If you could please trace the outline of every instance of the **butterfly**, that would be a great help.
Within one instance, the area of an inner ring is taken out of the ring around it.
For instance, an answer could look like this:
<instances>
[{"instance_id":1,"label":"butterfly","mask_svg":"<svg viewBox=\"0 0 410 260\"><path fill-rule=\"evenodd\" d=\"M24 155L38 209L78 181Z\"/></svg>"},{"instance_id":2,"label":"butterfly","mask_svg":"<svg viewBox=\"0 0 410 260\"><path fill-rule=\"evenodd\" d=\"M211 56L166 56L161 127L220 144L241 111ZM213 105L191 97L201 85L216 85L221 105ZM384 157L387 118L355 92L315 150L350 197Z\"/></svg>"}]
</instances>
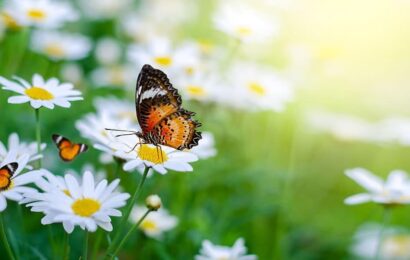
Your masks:
<instances>
[{"instance_id":1,"label":"butterfly","mask_svg":"<svg viewBox=\"0 0 410 260\"><path fill-rule=\"evenodd\" d=\"M57 134L52 134L52 138L54 142L57 146L59 150L59 154L61 159L65 161L71 161L77 157L80 153L87 151L88 147L86 144L79 144L73 143L69 140L66 138L62 136Z\"/></svg>"},{"instance_id":2,"label":"butterfly","mask_svg":"<svg viewBox=\"0 0 410 260\"><path fill-rule=\"evenodd\" d=\"M149 143L157 146L162 145L168 146L179 150L190 149L198 144L198 141L202 138L200 133L195 129L202 125L192 118L196 113L182 109L182 99L177 90L173 87L165 73L147 64L142 67L137 80L135 98L137 119L141 128L141 132L127 131L131 133L123 135L135 134L141 139L143 143ZM110 131L116 129L106 129Z\"/></svg>"},{"instance_id":3,"label":"butterfly","mask_svg":"<svg viewBox=\"0 0 410 260\"><path fill-rule=\"evenodd\" d=\"M18 163L14 162L12 162L0 168L0 191L4 191L8 189L10 187L12 179L13 174L14 174L18 167Z\"/></svg>"}]
</instances>

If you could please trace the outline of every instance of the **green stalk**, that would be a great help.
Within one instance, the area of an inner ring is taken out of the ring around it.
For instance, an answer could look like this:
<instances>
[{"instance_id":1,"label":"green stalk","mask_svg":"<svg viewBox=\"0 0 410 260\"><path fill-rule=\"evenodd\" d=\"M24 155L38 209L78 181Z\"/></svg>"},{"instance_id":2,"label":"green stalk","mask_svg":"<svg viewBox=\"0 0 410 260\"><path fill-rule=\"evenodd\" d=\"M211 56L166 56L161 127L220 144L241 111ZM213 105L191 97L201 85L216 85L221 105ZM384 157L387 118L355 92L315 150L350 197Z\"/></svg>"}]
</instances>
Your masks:
<instances>
[{"instance_id":1,"label":"green stalk","mask_svg":"<svg viewBox=\"0 0 410 260\"><path fill-rule=\"evenodd\" d=\"M109 247L107 251L107 255L111 253L113 249L118 242L120 238L120 236L126 224L133 207L134 206L137 199L141 193L142 189L142 187L145 181L149 171L150 167L145 167L143 175L126 209L125 213L121 219L120 223L118 227L118 230L111 245Z\"/></svg>"},{"instance_id":2,"label":"green stalk","mask_svg":"<svg viewBox=\"0 0 410 260\"><path fill-rule=\"evenodd\" d=\"M116 255L117 255L119 251L122 247L123 245L128 239L131 234L132 233L137 229L142 222L152 210L150 209L148 209L145 213L138 221L127 233L121 241L117 247L111 255L106 255L111 258L109 259L114 259Z\"/></svg>"},{"instance_id":3,"label":"green stalk","mask_svg":"<svg viewBox=\"0 0 410 260\"><path fill-rule=\"evenodd\" d=\"M8 256L10 260L15 260L15 258L13 252L9 243L7 237L4 227L3 215L1 213L0 216L0 228L1 238L4 246L6 250Z\"/></svg>"},{"instance_id":4,"label":"green stalk","mask_svg":"<svg viewBox=\"0 0 410 260\"><path fill-rule=\"evenodd\" d=\"M38 154L42 153L41 152L41 133L40 116L39 109L35 109L36 127L36 132L37 150ZM38 161L38 168L41 168L42 163L42 159L40 158Z\"/></svg>"},{"instance_id":5,"label":"green stalk","mask_svg":"<svg viewBox=\"0 0 410 260\"><path fill-rule=\"evenodd\" d=\"M92 252L91 259L95 260L96 258L97 260L98 251L100 247L100 245L102 241L103 235L103 233L100 229L99 233L98 231L96 235L97 236L94 243Z\"/></svg>"},{"instance_id":6,"label":"green stalk","mask_svg":"<svg viewBox=\"0 0 410 260\"><path fill-rule=\"evenodd\" d=\"M85 231L84 241L83 250L83 255L82 260L87 260L88 252L88 248L89 232L87 231Z\"/></svg>"},{"instance_id":7,"label":"green stalk","mask_svg":"<svg viewBox=\"0 0 410 260\"><path fill-rule=\"evenodd\" d=\"M381 259L381 251L383 244L385 236L385 230L390 220L391 214L391 209L387 206L385 206L384 209L383 214L383 218L381 227L379 232L378 239L377 248L375 258L377 260Z\"/></svg>"},{"instance_id":8,"label":"green stalk","mask_svg":"<svg viewBox=\"0 0 410 260\"><path fill-rule=\"evenodd\" d=\"M65 232L64 248L63 257L64 260L69 260L70 256L70 248L69 237L69 233L67 233Z\"/></svg>"}]
</instances>

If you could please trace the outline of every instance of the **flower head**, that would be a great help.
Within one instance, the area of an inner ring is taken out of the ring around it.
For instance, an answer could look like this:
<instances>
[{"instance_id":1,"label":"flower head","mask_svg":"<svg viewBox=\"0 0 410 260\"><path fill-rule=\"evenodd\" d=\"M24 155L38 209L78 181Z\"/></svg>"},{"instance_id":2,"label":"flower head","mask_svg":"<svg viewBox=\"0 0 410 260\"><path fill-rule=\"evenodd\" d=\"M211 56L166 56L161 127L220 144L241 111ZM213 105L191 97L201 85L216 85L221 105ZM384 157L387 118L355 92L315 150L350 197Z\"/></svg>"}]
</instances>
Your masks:
<instances>
[{"instance_id":1,"label":"flower head","mask_svg":"<svg viewBox=\"0 0 410 260\"><path fill-rule=\"evenodd\" d=\"M178 219L174 216L170 215L166 209L160 208L160 210L149 213L145 219L141 223L139 227L147 236L157 239L162 239L163 233L172 229L178 224ZM130 217L130 222L135 223L144 215L146 211L147 211L145 207L135 206L132 210Z\"/></svg>"},{"instance_id":2,"label":"flower head","mask_svg":"<svg viewBox=\"0 0 410 260\"><path fill-rule=\"evenodd\" d=\"M238 260L256 260L258 256L254 255L246 255L247 250L244 244L244 238L238 238L232 247L223 246L215 245L211 242L207 240L203 241L201 250L200 251L200 255L195 256L195 260L213 260L217 259Z\"/></svg>"},{"instance_id":3,"label":"flower head","mask_svg":"<svg viewBox=\"0 0 410 260\"><path fill-rule=\"evenodd\" d=\"M88 38L84 36L79 34L75 34L53 31L35 31L32 36L31 43L31 48L35 51L39 53L43 54L53 60L78 60L87 57L91 49L91 42Z\"/></svg>"},{"instance_id":4,"label":"flower head","mask_svg":"<svg viewBox=\"0 0 410 260\"><path fill-rule=\"evenodd\" d=\"M68 2L63 1L41 0L28 0L10 1L10 0L6 2L5 10L6 9L8 14L20 24L26 26L34 26L42 28L54 28L61 27L65 22L74 21L78 19L78 14L71 6Z\"/></svg>"},{"instance_id":5,"label":"flower head","mask_svg":"<svg viewBox=\"0 0 410 260\"><path fill-rule=\"evenodd\" d=\"M109 184L107 180L103 180L96 184L92 172L87 171L83 175L81 184L80 185L74 175L68 174L64 175L64 181L60 178L46 177L49 182L49 188L43 192L36 192L26 193L25 196L30 201L27 205L32 211L45 213L45 215L42 220L42 224L62 223L66 232L71 233L76 225L83 229L94 232L98 226L107 231L112 231L111 216L121 216L121 212L117 209L124 206L130 194L125 193L119 193L114 191L118 186L119 182L118 178Z\"/></svg>"},{"instance_id":6,"label":"flower head","mask_svg":"<svg viewBox=\"0 0 410 260\"><path fill-rule=\"evenodd\" d=\"M20 157L28 155L29 157L28 163L39 159L42 158L42 155L38 153L37 148L37 143L35 142L28 143L22 142L20 142L19 137L17 133L13 133L9 136L8 141L8 145L7 149L6 147L0 140L0 161L3 161L7 157L9 153L15 154L16 155L16 159L20 158ZM44 142L40 147L42 151L43 150L45 149L46 145ZM30 170L31 166L27 165Z\"/></svg>"},{"instance_id":7,"label":"flower head","mask_svg":"<svg viewBox=\"0 0 410 260\"><path fill-rule=\"evenodd\" d=\"M35 74L32 79L32 84L23 79L18 77L14 77L15 81L6 80L6 78L0 77L0 84L3 85L3 89L15 92L21 95L9 97L8 102L12 104L19 104L29 102L32 107L36 109L43 107L54 109L55 106L59 106L67 108L71 106L70 101L82 100L81 92L73 89L74 86L70 83L60 83L58 79L54 78L46 80L38 74Z\"/></svg>"},{"instance_id":8,"label":"flower head","mask_svg":"<svg viewBox=\"0 0 410 260\"><path fill-rule=\"evenodd\" d=\"M354 195L345 199L345 203L350 205L355 204L359 204L371 201L376 203L393 205L398 204L406 204L410 203L410 182L406 172L399 170L395 170L390 173L386 181L384 181L367 170L362 168L356 168L345 171L347 176L355 181L367 190L367 192Z\"/></svg>"},{"instance_id":9,"label":"flower head","mask_svg":"<svg viewBox=\"0 0 410 260\"><path fill-rule=\"evenodd\" d=\"M0 212L5 210L7 206L7 199L19 202L23 199L23 194L27 192L35 192L36 190L30 187L26 187L27 184L32 183L39 179L46 172L42 169L38 170L34 170L23 173L22 172L27 166L28 161L30 156L26 154L19 156L17 155L16 151L11 151L4 159L0 164L0 168L5 166L11 163L17 163L17 168L14 173L11 177L11 182L6 189L0 191Z\"/></svg>"},{"instance_id":10,"label":"flower head","mask_svg":"<svg viewBox=\"0 0 410 260\"><path fill-rule=\"evenodd\" d=\"M161 207L162 201L161 203L161 198L157 195L149 195L146 199L146 206L151 210L156 211Z\"/></svg>"}]
</instances>

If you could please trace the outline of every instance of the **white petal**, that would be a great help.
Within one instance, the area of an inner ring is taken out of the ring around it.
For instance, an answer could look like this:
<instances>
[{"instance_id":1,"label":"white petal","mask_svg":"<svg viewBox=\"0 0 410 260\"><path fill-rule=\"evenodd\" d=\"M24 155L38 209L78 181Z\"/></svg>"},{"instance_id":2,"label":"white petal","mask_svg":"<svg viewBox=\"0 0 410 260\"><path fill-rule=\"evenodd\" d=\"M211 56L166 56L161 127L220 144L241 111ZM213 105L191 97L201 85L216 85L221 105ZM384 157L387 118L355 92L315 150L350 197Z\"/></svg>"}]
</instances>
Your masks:
<instances>
[{"instance_id":1,"label":"white petal","mask_svg":"<svg viewBox=\"0 0 410 260\"><path fill-rule=\"evenodd\" d=\"M370 194L365 193L361 193L359 194L353 195L345 199L344 202L345 204L352 205L364 203L370 201L372 197L371 196Z\"/></svg>"},{"instance_id":2,"label":"white petal","mask_svg":"<svg viewBox=\"0 0 410 260\"><path fill-rule=\"evenodd\" d=\"M94 179L92 174L90 171L86 171L83 175L83 180L82 184L83 188L83 193L84 197L93 197L94 193L94 186L95 188Z\"/></svg>"},{"instance_id":3,"label":"white petal","mask_svg":"<svg viewBox=\"0 0 410 260\"><path fill-rule=\"evenodd\" d=\"M29 101L29 98L26 96L13 96L8 98L8 103L13 104L19 104L24 103Z\"/></svg>"},{"instance_id":4,"label":"white petal","mask_svg":"<svg viewBox=\"0 0 410 260\"><path fill-rule=\"evenodd\" d=\"M349 177L355 181L360 185L366 189L371 192L378 193L382 191L383 189L383 180L373 174L369 171L365 169L361 168L354 168L356 169L352 169L346 170L345 174Z\"/></svg>"},{"instance_id":5,"label":"white petal","mask_svg":"<svg viewBox=\"0 0 410 260\"><path fill-rule=\"evenodd\" d=\"M80 187L77 181L74 176L70 175L71 174L66 174L65 176L65 180L68 187L68 189L72 197L76 199L81 197L82 193L81 195Z\"/></svg>"},{"instance_id":6,"label":"white petal","mask_svg":"<svg viewBox=\"0 0 410 260\"><path fill-rule=\"evenodd\" d=\"M7 205L7 203L5 198L1 193L0 195L0 212L4 211L6 209Z\"/></svg>"},{"instance_id":7,"label":"white petal","mask_svg":"<svg viewBox=\"0 0 410 260\"><path fill-rule=\"evenodd\" d=\"M69 221L64 221L63 224L63 226L65 230L68 234L71 234L74 229L74 227L73 223L72 223Z\"/></svg>"}]
</instances>

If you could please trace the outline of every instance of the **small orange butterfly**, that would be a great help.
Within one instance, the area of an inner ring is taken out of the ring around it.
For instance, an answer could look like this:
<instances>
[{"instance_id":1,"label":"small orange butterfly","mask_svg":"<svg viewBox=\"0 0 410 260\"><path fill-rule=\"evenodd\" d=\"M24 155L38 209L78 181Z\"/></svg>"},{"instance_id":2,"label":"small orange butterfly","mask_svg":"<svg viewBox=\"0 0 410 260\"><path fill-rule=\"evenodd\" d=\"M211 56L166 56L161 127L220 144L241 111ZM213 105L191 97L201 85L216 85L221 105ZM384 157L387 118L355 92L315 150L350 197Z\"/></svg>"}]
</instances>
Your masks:
<instances>
[{"instance_id":1,"label":"small orange butterfly","mask_svg":"<svg viewBox=\"0 0 410 260\"><path fill-rule=\"evenodd\" d=\"M57 134L53 134L52 137L53 140L57 146L59 150L59 155L61 159L67 162L71 161L77 157L80 153L87 151L88 147L86 144L79 144L73 143L69 140L66 138L62 136Z\"/></svg>"},{"instance_id":2,"label":"small orange butterfly","mask_svg":"<svg viewBox=\"0 0 410 260\"><path fill-rule=\"evenodd\" d=\"M4 191L8 189L10 187L12 179L13 174L14 174L18 167L18 163L14 162L12 162L0 168L0 191Z\"/></svg>"}]
</instances>

